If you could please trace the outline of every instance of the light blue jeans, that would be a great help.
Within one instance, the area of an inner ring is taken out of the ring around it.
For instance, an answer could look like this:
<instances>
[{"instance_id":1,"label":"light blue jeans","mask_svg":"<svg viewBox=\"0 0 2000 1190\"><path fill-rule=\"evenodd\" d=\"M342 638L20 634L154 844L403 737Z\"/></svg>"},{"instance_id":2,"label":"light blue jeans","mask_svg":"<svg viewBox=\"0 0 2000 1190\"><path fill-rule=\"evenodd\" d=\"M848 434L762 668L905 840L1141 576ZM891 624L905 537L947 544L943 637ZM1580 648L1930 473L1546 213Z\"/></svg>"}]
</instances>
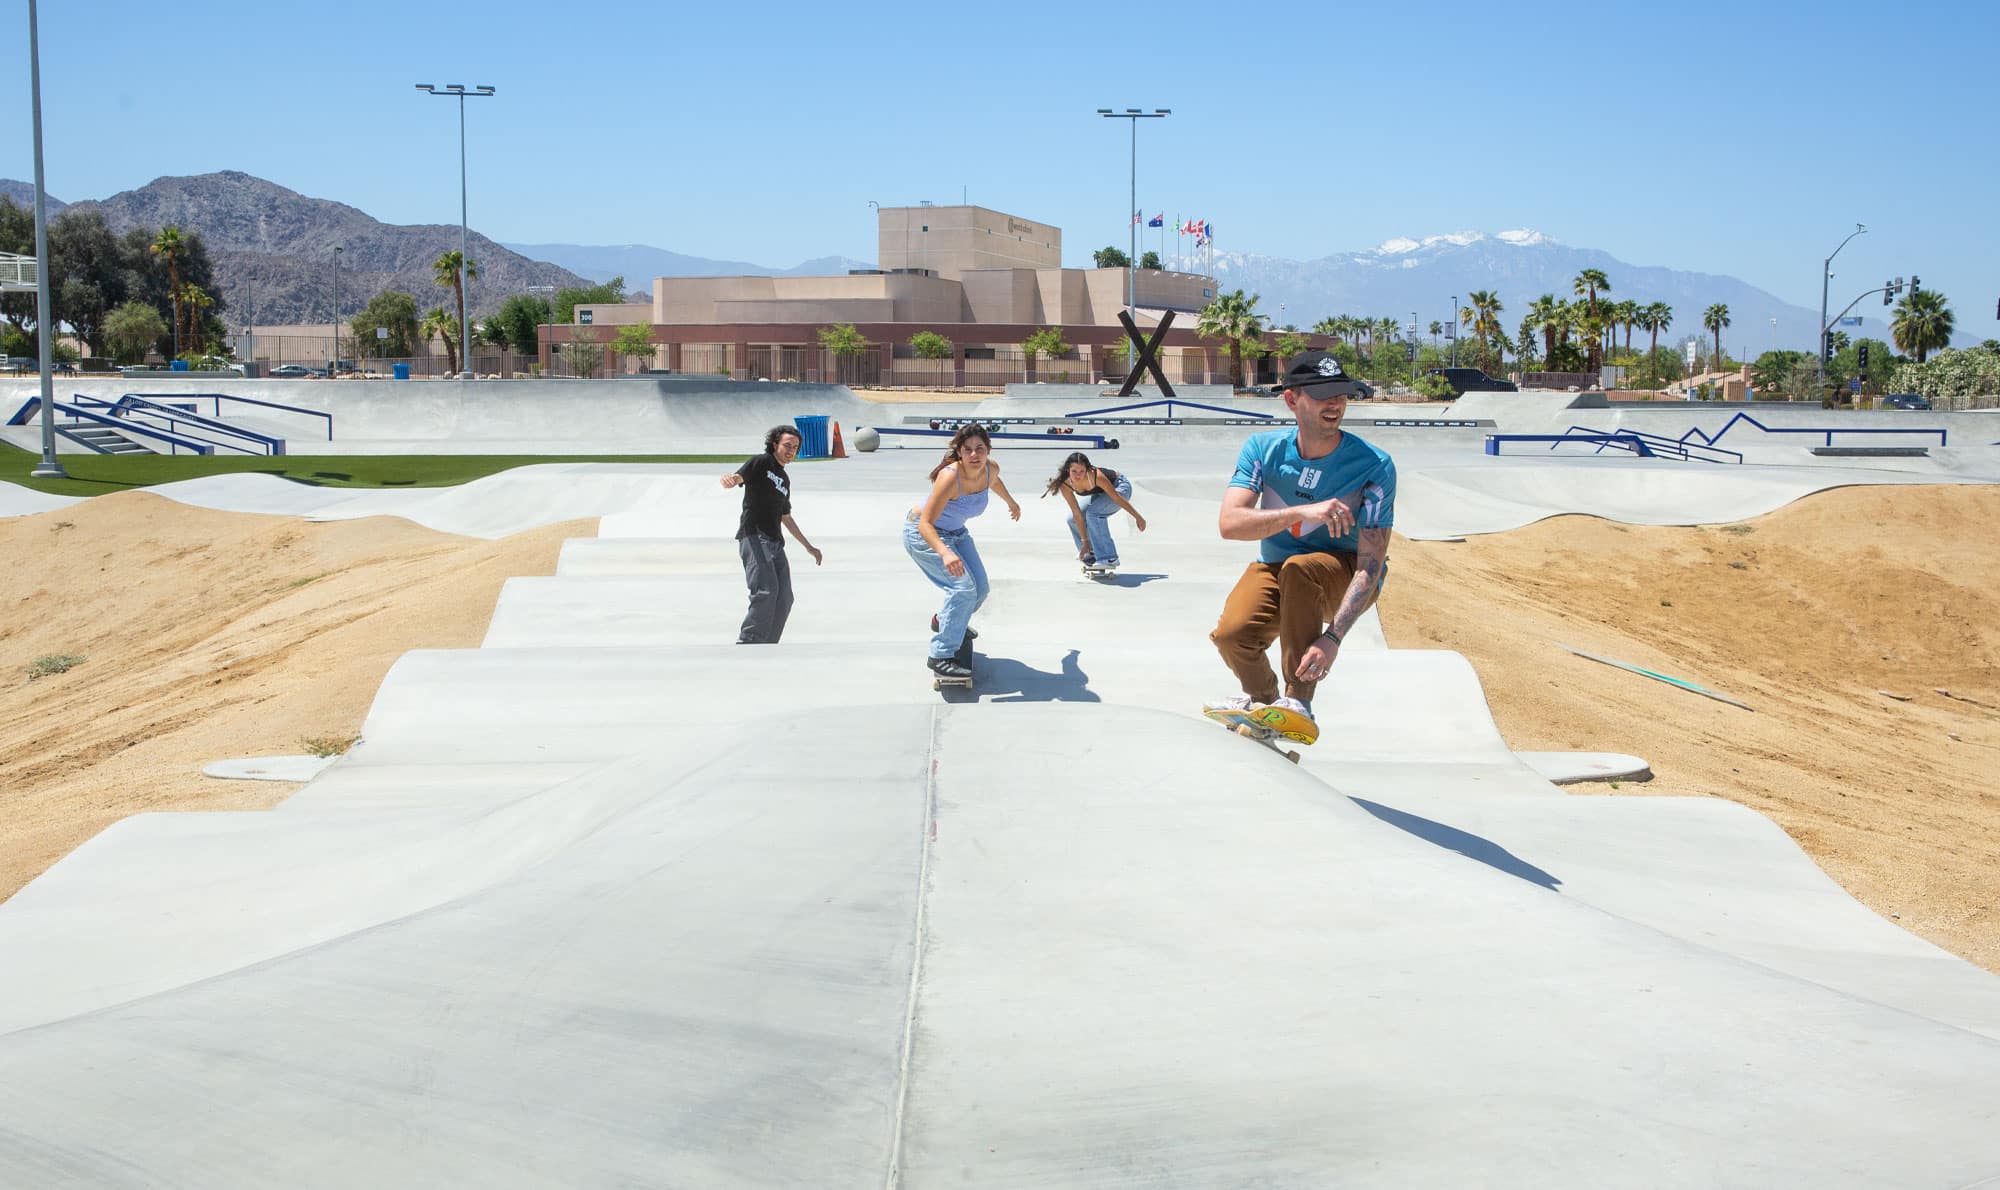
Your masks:
<instances>
[{"instance_id":1,"label":"light blue jeans","mask_svg":"<svg viewBox=\"0 0 2000 1190\"><path fill-rule=\"evenodd\" d=\"M1108 519L1122 510L1120 506L1102 491L1096 491L1087 499L1078 499L1088 533L1089 547L1096 565L1115 565L1118 560L1117 548L1108 527ZM1119 495L1129 501L1131 485L1127 476L1121 474L1113 485ZM1078 535L1074 516L1065 521L1078 552L1084 550L1084 539Z\"/></svg>"},{"instance_id":2,"label":"light blue jeans","mask_svg":"<svg viewBox=\"0 0 2000 1190\"><path fill-rule=\"evenodd\" d=\"M985 602L990 592L990 583L975 543L966 529L938 530L939 539L964 563L964 574L954 577L948 573L940 556L923 537L918 524L905 520L904 541L907 553L933 584L946 592L944 604L938 614L938 631L930 640L928 651L931 658L953 657L960 648L971 617Z\"/></svg>"}]
</instances>

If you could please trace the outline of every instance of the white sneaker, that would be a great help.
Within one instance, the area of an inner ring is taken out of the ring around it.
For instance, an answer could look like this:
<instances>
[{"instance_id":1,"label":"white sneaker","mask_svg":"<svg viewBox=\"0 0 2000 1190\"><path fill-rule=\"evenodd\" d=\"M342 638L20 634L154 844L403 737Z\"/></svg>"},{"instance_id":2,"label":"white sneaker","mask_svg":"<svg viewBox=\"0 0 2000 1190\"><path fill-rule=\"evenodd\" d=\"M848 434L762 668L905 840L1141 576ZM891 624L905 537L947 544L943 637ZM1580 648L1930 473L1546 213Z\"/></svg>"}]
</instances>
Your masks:
<instances>
[{"instance_id":1,"label":"white sneaker","mask_svg":"<svg viewBox=\"0 0 2000 1190\"><path fill-rule=\"evenodd\" d=\"M1204 704L1204 711L1247 711L1258 705L1253 699L1246 695L1239 694Z\"/></svg>"},{"instance_id":2,"label":"white sneaker","mask_svg":"<svg viewBox=\"0 0 2000 1190\"><path fill-rule=\"evenodd\" d=\"M1283 709L1293 714L1299 715L1308 720L1313 719L1310 706L1302 701L1286 696L1281 696L1269 706Z\"/></svg>"}]
</instances>

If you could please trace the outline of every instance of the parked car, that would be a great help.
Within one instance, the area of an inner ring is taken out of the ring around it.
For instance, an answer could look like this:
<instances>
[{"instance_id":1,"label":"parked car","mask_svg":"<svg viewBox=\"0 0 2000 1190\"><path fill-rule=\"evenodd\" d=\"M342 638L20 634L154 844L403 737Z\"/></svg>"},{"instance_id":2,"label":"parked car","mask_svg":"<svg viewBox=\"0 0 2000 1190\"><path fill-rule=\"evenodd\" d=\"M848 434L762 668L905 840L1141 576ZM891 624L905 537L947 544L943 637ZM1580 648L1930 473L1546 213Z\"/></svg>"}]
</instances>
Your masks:
<instances>
[{"instance_id":1,"label":"parked car","mask_svg":"<svg viewBox=\"0 0 2000 1190\"><path fill-rule=\"evenodd\" d=\"M1512 382L1491 377L1479 369L1447 367L1431 369L1428 374L1442 376L1451 387L1456 396L1469 392L1518 392L1518 386Z\"/></svg>"},{"instance_id":2,"label":"parked car","mask_svg":"<svg viewBox=\"0 0 2000 1190\"><path fill-rule=\"evenodd\" d=\"M1877 400L1875 408L1882 409L1927 410L1933 409L1931 403L1920 395L1911 393L1887 394Z\"/></svg>"},{"instance_id":3,"label":"parked car","mask_svg":"<svg viewBox=\"0 0 2000 1190\"><path fill-rule=\"evenodd\" d=\"M303 378L315 376L319 374L316 369L300 364L284 364L271 369L267 375L277 378Z\"/></svg>"}]
</instances>

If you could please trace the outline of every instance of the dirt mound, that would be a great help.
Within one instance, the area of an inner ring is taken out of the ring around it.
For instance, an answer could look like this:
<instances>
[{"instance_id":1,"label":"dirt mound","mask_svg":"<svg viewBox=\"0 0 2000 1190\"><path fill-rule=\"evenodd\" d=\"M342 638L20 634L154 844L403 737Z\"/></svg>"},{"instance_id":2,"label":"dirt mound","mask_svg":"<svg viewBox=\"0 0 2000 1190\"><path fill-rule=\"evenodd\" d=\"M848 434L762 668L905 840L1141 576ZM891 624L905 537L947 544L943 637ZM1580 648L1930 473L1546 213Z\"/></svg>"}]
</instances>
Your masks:
<instances>
[{"instance_id":1,"label":"dirt mound","mask_svg":"<svg viewBox=\"0 0 2000 1190\"><path fill-rule=\"evenodd\" d=\"M1645 785L1575 785L1575 793L1710 795L1741 802L1780 823L1841 885L1886 917L1990 970L2000 971L2000 601L2000 487L1838 488L1741 525L1703 528L1640 527L1570 516L1460 543L1397 543L1382 617L1392 646L1457 649L1475 664L1504 737L1517 750L1616 750L1647 757L1658 777ZM1753 713L1570 655L1558 642L1695 682L1748 703Z\"/></svg>"},{"instance_id":2,"label":"dirt mound","mask_svg":"<svg viewBox=\"0 0 2000 1190\"><path fill-rule=\"evenodd\" d=\"M213 512L143 493L122 493L36 516L0 520L0 605L10 612L0 624L0 808L8 824L0 851L0 898L4 898L95 833L128 814L150 810L259 809L282 801L296 785L205 779L199 766L229 756L303 752L308 738L351 739L391 662L413 647L476 647L486 630L501 583L515 574L552 573L562 540L595 532L590 521L556 525L493 543L446 535L392 517L313 525L294 518ZM28 679L37 659L64 655L85 658L66 671Z\"/></svg>"}]
</instances>

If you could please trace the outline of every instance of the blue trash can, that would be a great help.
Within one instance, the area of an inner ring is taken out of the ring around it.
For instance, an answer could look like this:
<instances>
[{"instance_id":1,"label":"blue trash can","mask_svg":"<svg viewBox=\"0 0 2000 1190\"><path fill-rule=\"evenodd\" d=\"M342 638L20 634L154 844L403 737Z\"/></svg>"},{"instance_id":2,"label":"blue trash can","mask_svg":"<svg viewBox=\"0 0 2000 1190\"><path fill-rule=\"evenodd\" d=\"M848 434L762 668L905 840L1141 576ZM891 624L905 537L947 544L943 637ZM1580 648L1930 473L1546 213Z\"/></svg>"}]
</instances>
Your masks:
<instances>
[{"instance_id":1,"label":"blue trash can","mask_svg":"<svg viewBox=\"0 0 2000 1190\"><path fill-rule=\"evenodd\" d=\"M797 416L793 422L801 434L800 458L824 458L830 456L830 416Z\"/></svg>"},{"instance_id":2,"label":"blue trash can","mask_svg":"<svg viewBox=\"0 0 2000 1190\"><path fill-rule=\"evenodd\" d=\"M170 362L170 371L184 372L190 370L190 365L188 361L184 360L175 360Z\"/></svg>"},{"instance_id":3,"label":"blue trash can","mask_svg":"<svg viewBox=\"0 0 2000 1190\"><path fill-rule=\"evenodd\" d=\"M405 381L410 378L410 364L401 362L392 364L392 374L394 380Z\"/></svg>"}]
</instances>

